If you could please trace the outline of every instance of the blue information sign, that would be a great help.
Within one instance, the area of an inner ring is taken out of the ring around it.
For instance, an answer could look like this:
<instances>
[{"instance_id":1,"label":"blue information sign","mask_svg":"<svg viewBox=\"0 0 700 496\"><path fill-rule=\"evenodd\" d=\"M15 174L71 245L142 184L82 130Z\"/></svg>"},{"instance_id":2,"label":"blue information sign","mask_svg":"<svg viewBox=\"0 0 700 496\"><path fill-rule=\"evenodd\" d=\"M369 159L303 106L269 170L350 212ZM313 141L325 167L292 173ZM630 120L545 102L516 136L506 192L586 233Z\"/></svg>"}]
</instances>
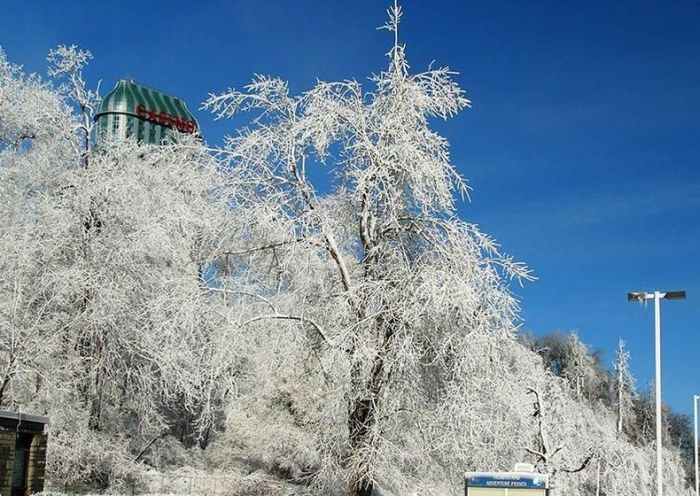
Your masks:
<instances>
[{"instance_id":1,"label":"blue information sign","mask_svg":"<svg viewBox=\"0 0 700 496\"><path fill-rule=\"evenodd\" d=\"M467 487L500 488L517 488L548 489L548 484L547 476L543 474L529 474L505 472L503 473L467 473L465 479Z\"/></svg>"}]
</instances>

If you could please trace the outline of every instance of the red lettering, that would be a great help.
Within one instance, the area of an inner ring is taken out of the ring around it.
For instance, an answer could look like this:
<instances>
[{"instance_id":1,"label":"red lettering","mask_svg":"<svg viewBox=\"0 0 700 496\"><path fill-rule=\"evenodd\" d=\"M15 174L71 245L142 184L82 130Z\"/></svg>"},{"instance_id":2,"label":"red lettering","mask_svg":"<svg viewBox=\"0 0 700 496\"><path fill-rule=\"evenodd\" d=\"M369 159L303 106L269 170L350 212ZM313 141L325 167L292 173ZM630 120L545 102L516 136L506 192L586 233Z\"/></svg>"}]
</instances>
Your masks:
<instances>
[{"instance_id":1,"label":"red lettering","mask_svg":"<svg viewBox=\"0 0 700 496\"><path fill-rule=\"evenodd\" d=\"M180 132L195 133L197 129L195 121L191 120L187 120L156 109L148 109L142 104L138 104L135 109L135 114L140 118L172 128L176 127Z\"/></svg>"},{"instance_id":2,"label":"red lettering","mask_svg":"<svg viewBox=\"0 0 700 496\"><path fill-rule=\"evenodd\" d=\"M180 132L184 130L184 120L179 117L175 116L174 119L174 124Z\"/></svg>"}]
</instances>

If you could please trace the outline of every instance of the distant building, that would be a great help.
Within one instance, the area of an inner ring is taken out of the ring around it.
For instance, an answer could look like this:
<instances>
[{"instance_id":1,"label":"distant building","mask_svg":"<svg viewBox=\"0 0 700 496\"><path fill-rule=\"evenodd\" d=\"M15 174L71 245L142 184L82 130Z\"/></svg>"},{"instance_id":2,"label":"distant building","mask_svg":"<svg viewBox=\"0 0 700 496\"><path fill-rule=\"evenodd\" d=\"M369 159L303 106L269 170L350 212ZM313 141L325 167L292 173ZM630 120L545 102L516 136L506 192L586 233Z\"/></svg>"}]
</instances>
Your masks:
<instances>
[{"instance_id":1,"label":"distant building","mask_svg":"<svg viewBox=\"0 0 700 496\"><path fill-rule=\"evenodd\" d=\"M48 417L5 411L0 411L0 496L27 496L44 490L44 482L48 428Z\"/></svg>"},{"instance_id":2,"label":"distant building","mask_svg":"<svg viewBox=\"0 0 700 496\"><path fill-rule=\"evenodd\" d=\"M139 143L156 144L163 144L171 141L174 131L199 135L199 127L197 121L187 108L184 101L174 96L139 84L131 80L122 79L118 81L114 89L102 100L99 110L96 114L97 132L96 140L98 144L111 140L136 139Z\"/></svg>"}]
</instances>

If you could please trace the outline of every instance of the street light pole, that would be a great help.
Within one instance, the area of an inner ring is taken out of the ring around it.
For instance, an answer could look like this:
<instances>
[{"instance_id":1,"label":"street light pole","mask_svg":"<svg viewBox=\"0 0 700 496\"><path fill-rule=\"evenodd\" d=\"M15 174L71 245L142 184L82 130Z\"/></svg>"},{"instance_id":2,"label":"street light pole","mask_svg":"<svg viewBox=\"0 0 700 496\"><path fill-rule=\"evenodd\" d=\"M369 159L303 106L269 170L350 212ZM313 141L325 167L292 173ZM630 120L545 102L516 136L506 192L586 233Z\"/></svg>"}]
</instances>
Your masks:
<instances>
[{"instance_id":1,"label":"street light pole","mask_svg":"<svg viewBox=\"0 0 700 496\"><path fill-rule=\"evenodd\" d=\"M694 450L695 472L695 490L696 496L700 496L700 483L698 463L698 401L700 397L699 395L694 395Z\"/></svg>"},{"instance_id":2,"label":"street light pole","mask_svg":"<svg viewBox=\"0 0 700 496\"><path fill-rule=\"evenodd\" d=\"M662 443L662 421L661 366L661 332L660 309L660 301L659 292L654 292L655 324L655 379L656 417L656 434L657 456L657 496L663 496L663 482L662 459L663 452Z\"/></svg>"},{"instance_id":3,"label":"street light pole","mask_svg":"<svg viewBox=\"0 0 700 496\"><path fill-rule=\"evenodd\" d=\"M655 319L655 389L656 411L656 437L657 459L657 491L656 496L663 496L662 445L662 412L661 389L661 336L660 299L685 299L686 295L685 291L676 291L664 292L656 291L652 293L640 292L628 293L628 301L640 301L654 299Z\"/></svg>"}]
</instances>

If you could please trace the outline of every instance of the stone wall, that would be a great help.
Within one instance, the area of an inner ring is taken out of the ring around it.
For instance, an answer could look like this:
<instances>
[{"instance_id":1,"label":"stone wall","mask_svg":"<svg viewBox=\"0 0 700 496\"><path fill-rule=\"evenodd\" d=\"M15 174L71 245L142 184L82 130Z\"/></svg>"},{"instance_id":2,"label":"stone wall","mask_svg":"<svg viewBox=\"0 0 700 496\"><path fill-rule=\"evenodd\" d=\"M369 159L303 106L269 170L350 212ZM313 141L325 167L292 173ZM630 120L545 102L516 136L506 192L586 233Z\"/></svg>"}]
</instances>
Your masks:
<instances>
[{"instance_id":1,"label":"stone wall","mask_svg":"<svg viewBox=\"0 0 700 496\"><path fill-rule=\"evenodd\" d=\"M14 454L14 450L16 438L16 430L11 430L7 427L0 427L0 496L11 496L11 489L13 469Z\"/></svg>"},{"instance_id":2,"label":"stone wall","mask_svg":"<svg viewBox=\"0 0 700 496\"><path fill-rule=\"evenodd\" d=\"M28 494L42 492L44 488L46 458L47 436L43 434L35 434L33 438L29 454L28 469L27 484Z\"/></svg>"},{"instance_id":3,"label":"stone wall","mask_svg":"<svg viewBox=\"0 0 700 496\"><path fill-rule=\"evenodd\" d=\"M43 491L44 485L46 458L47 434L47 418L20 413L0 411L0 496L24 496ZM24 492L20 495L16 487L13 495L13 477L16 447L19 439L21 443L28 443L31 435L27 453L26 476Z\"/></svg>"}]
</instances>

